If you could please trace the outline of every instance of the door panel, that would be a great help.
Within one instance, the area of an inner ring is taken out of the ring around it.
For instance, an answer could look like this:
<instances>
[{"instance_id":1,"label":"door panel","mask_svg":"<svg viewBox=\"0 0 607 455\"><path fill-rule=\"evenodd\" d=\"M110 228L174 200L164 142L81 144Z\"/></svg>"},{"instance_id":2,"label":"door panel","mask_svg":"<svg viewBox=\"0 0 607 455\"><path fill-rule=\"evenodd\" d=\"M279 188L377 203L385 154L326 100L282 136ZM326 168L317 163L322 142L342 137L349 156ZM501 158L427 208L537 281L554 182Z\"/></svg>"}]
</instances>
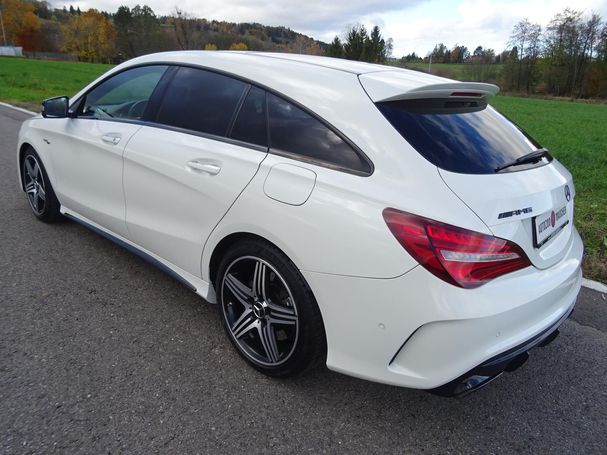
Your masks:
<instances>
[{"instance_id":1,"label":"door panel","mask_svg":"<svg viewBox=\"0 0 607 455\"><path fill-rule=\"evenodd\" d=\"M155 253L191 274L201 276L201 257L204 244L213 229L255 174L267 152L166 129L145 126L136 133L127 146L124 157L124 184L127 210L126 215L129 237L132 241Z\"/></svg>"},{"instance_id":2,"label":"door panel","mask_svg":"<svg viewBox=\"0 0 607 455\"><path fill-rule=\"evenodd\" d=\"M123 151L126 144L140 126L135 124L98 120L91 118L67 118L53 123L54 129L47 131L53 150L51 157L56 176L56 192L61 203L91 220L122 236L126 236L125 213L125 204L122 186Z\"/></svg>"},{"instance_id":3,"label":"door panel","mask_svg":"<svg viewBox=\"0 0 607 455\"><path fill-rule=\"evenodd\" d=\"M148 103L156 87L167 71L167 65L150 65L126 70L113 75L104 80L71 105L75 117L63 119L57 122L46 122L49 126L47 131L52 148L52 160L56 178L56 192L63 205L119 235L126 236L125 205L122 181L124 148L135 132L141 128L139 121L144 119Z\"/></svg>"}]
</instances>

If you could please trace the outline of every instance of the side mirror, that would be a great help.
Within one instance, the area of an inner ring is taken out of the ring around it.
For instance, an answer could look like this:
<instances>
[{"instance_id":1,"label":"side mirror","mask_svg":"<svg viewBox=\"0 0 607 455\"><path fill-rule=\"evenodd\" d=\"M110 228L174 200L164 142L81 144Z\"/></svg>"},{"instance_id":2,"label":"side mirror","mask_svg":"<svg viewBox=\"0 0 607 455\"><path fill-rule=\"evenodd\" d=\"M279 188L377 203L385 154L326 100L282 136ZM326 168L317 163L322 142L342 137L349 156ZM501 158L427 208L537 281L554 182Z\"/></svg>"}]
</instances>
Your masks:
<instances>
[{"instance_id":1,"label":"side mirror","mask_svg":"<svg viewBox=\"0 0 607 455\"><path fill-rule=\"evenodd\" d=\"M42 113L43 117L48 118L64 118L68 117L69 99L66 95L47 99L42 102Z\"/></svg>"}]
</instances>

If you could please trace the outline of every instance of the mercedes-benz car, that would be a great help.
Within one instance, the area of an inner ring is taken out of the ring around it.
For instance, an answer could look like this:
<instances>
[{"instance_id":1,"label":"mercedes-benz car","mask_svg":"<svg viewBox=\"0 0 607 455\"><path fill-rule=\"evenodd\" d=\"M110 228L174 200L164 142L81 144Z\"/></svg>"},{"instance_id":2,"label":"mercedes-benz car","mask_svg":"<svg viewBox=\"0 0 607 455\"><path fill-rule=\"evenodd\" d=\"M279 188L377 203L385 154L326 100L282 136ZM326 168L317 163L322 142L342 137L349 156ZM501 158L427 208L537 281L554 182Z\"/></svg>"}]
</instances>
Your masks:
<instances>
[{"instance_id":1,"label":"mercedes-benz car","mask_svg":"<svg viewBox=\"0 0 607 455\"><path fill-rule=\"evenodd\" d=\"M45 100L41 115L26 121L20 131L17 155L20 181L35 217L46 222L67 216L149 260L218 308L227 336L246 363L266 374L278 377L300 374L317 365L369 380L452 395L466 394L524 363L531 348L549 343L573 309L580 287L583 246L573 222L575 190L571 175L544 147L488 104L499 88L490 84L460 82L394 67L294 54L192 51L151 54L116 66L73 96Z\"/></svg>"}]
</instances>

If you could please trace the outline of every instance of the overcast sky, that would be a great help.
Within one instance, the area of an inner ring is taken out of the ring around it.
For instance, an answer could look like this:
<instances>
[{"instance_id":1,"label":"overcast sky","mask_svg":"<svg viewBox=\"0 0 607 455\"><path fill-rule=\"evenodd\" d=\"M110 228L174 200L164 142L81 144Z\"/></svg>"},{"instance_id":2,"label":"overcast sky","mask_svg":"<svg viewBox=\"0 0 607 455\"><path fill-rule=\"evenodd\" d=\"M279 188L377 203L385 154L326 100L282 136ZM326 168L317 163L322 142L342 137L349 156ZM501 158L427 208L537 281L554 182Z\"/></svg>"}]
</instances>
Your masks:
<instances>
[{"instance_id":1,"label":"overcast sky","mask_svg":"<svg viewBox=\"0 0 607 455\"><path fill-rule=\"evenodd\" d=\"M295 1L273 0L146 0L138 1L124 0L67 1L50 0L54 7L74 5L84 10L91 8L113 12L121 5L134 6L138 3L147 4L159 15L169 14L176 6L198 17L236 22L257 22L267 25L282 25L329 43L335 35L342 36L347 24L361 23L369 27L379 24L384 37L394 39L394 56L399 57L414 51L423 56L441 41L449 47L457 43L465 45L472 51L479 45L495 49L499 53L505 48L514 24L526 16L531 21L545 26L554 15L568 6L587 13L595 11L607 20L607 0L395 0L299 0Z\"/></svg>"}]
</instances>

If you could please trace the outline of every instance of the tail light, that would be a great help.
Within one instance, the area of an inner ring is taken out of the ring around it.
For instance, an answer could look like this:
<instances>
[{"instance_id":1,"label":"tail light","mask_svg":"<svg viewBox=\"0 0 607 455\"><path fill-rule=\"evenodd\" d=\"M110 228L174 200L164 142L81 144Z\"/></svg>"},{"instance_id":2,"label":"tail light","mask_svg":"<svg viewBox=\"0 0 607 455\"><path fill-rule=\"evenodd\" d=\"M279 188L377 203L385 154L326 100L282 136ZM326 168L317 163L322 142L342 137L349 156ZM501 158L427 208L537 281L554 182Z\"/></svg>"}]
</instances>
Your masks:
<instances>
[{"instance_id":1,"label":"tail light","mask_svg":"<svg viewBox=\"0 0 607 455\"><path fill-rule=\"evenodd\" d=\"M392 233L405 250L425 268L439 278L454 285L465 288L476 288L497 277L531 265L529 259L519 246L507 240L464 229L387 207L383 212L383 217Z\"/></svg>"}]
</instances>

